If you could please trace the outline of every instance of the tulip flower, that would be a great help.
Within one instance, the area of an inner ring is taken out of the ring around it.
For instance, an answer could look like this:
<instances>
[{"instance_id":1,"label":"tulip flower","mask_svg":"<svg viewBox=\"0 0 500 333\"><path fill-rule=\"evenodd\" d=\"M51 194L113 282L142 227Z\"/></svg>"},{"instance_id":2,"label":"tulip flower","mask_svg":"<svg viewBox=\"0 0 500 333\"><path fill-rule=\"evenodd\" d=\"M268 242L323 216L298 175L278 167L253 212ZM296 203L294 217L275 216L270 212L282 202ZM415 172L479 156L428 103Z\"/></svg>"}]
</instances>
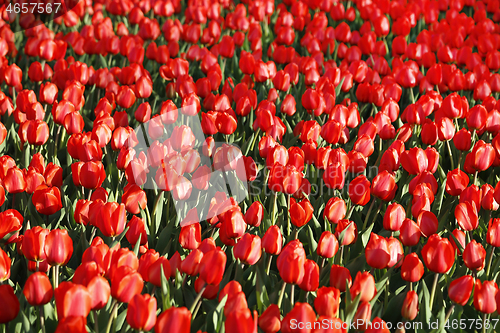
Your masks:
<instances>
[{"instance_id":1,"label":"tulip flower","mask_svg":"<svg viewBox=\"0 0 500 333\"><path fill-rule=\"evenodd\" d=\"M368 329L370 320L371 319L372 309L371 304L367 301L363 301L359 303L358 308L355 314L353 320L355 330L356 329L359 331L365 331Z\"/></svg>"},{"instance_id":2,"label":"tulip flower","mask_svg":"<svg viewBox=\"0 0 500 333\"><path fill-rule=\"evenodd\" d=\"M38 262L46 259L45 248L45 244L46 238L49 233L49 229L44 229L36 225L34 228L26 230L22 242L22 247L24 256L29 260Z\"/></svg>"},{"instance_id":3,"label":"tulip flower","mask_svg":"<svg viewBox=\"0 0 500 333\"><path fill-rule=\"evenodd\" d=\"M403 280L410 282L415 282L419 281L422 277L424 273L424 267L421 261L416 253L411 253L406 256L403 260L401 268L401 276Z\"/></svg>"},{"instance_id":4,"label":"tulip flower","mask_svg":"<svg viewBox=\"0 0 500 333\"><path fill-rule=\"evenodd\" d=\"M281 277L285 283L292 284L300 284L304 277L305 271L304 267L306 259L306 255L302 243L298 240L293 240L286 245L278 257L277 262L277 266Z\"/></svg>"},{"instance_id":5,"label":"tulip flower","mask_svg":"<svg viewBox=\"0 0 500 333\"><path fill-rule=\"evenodd\" d=\"M110 296L111 290L108 280L103 277L99 275L95 275L87 284L87 289L91 296L91 310L99 310L105 307L108 302Z\"/></svg>"},{"instance_id":6,"label":"tulip flower","mask_svg":"<svg viewBox=\"0 0 500 333\"><path fill-rule=\"evenodd\" d=\"M484 281L483 283L478 279L476 279L474 291L474 298L473 305L476 310L486 314L492 313L497 310L496 296L498 292L498 287L495 281Z\"/></svg>"},{"instance_id":7,"label":"tulip flower","mask_svg":"<svg viewBox=\"0 0 500 333\"><path fill-rule=\"evenodd\" d=\"M181 230L179 236L179 242L182 247L186 249L191 250L198 248L201 242L201 227L200 223L195 223L190 225L181 227Z\"/></svg>"},{"instance_id":8,"label":"tulip flower","mask_svg":"<svg viewBox=\"0 0 500 333\"><path fill-rule=\"evenodd\" d=\"M453 248L450 242L445 238L441 238L439 235L435 234L429 237L427 242L422 249L422 254L423 260L427 268L432 271L436 273L445 273L453 266L455 257Z\"/></svg>"},{"instance_id":9,"label":"tulip flower","mask_svg":"<svg viewBox=\"0 0 500 333\"><path fill-rule=\"evenodd\" d=\"M396 203L391 203L393 204L388 205L387 209L384 215L383 222L384 229L391 231L399 231L405 219L406 215L405 209L401 205Z\"/></svg>"},{"instance_id":10,"label":"tulip flower","mask_svg":"<svg viewBox=\"0 0 500 333\"><path fill-rule=\"evenodd\" d=\"M174 332L185 333L189 333L191 328L191 314L187 308L183 307L178 308L174 307L171 307L159 315L156 321L154 328L155 332L160 333Z\"/></svg>"},{"instance_id":11,"label":"tulip flower","mask_svg":"<svg viewBox=\"0 0 500 333\"><path fill-rule=\"evenodd\" d=\"M317 263L310 259L306 259L304 265L304 277L300 283L299 282L299 286L302 290L309 291L316 291L319 285L319 267Z\"/></svg>"},{"instance_id":12,"label":"tulip flower","mask_svg":"<svg viewBox=\"0 0 500 333\"><path fill-rule=\"evenodd\" d=\"M377 197L384 201L389 201L393 199L397 190L397 186L393 175L386 171L382 171L373 179L371 189L372 194Z\"/></svg>"},{"instance_id":13,"label":"tulip flower","mask_svg":"<svg viewBox=\"0 0 500 333\"><path fill-rule=\"evenodd\" d=\"M353 204L364 206L369 202L370 198L370 188L371 184L367 178L363 175L359 175L349 183L349 196Z\"/></svg>"},{"instance_id":14,"label":"tulip flower","mask_svg":"<svg viewBox=\"0 0 500 333\"><path fill-rule=\"evenodd\" d=\"M308 199L305 199L299 202L292 201L290 205L290 211L289 209L291 221L294 226L298 228L302 227L310 221L312 217L314 209L312 205Z\"/></svg>"},{"instance_id":15,"label":"tulip flower","mask_svg":"<svg viewBox=\"0 0 500 333\"><path fill-rule=\"evenodd\" d=\"M139 330L149 331L154 327L157 319L156 316L157 303L155 298L150 295L146 294L136 294L129 303L128 306L126 319L128 324L134 329Z\"/></svg>"},{"instance_id":16,"label":"tulip flower","mask_svg":"<svg viewBox=\"0 0 500 333\"><path fill-rule=\"evenodd\" d=\"M411 320L415 319L418 313L418 302L418 295L415 291L411 290L406 294L405 300L404 298L403 305L401 311L401 313L402 317L411 321Z\"/></svg>"},{"instance_id":17,"label":"tulip flower","mask_svg":"<svg viewBox=\"0 0 500 333\"><path fill-rule=\"evenodd\" d=\"M474 279L471 275L466 275L453 280L450 284L448 288L448 294L451 300L456 303L462 306L468 303L470 297L474 286Z\"/></svg>"},{"instance_id":18,"label":"tulip flower","mask_svg":"<svg viewBox=\"0 0 500 333\"><path fill-rule=\"evenodd\" d=\"M469 269L479 271L484 268L486 255L486 251L482 245L473 240L469 243L467 243L463 253L463 259L465 264Z\"/></svg>"},{"instance_id":19,"label":"tulip flower","mask_svg":"<svg viewBox=\"0 0 500 333\"><path fill-rule=\"evenodd\" d=\"M360 302L367 302L371 301L376 294L377 290L376 290L374 277L368 272L358 272L351 288L350 287L351 299L353 299L359 294L361 294L360 298Z\"/></svg>"},{"instance_id":20,"label":"tulip flower","mask_svg":"<svg viewBox=\"0 0 500 333\"><path fill-rule=\"evenodd\" d=\"M262 204L258 201L255 201L247 210L244 216L245 221L248 225L256 227L259 227L262 221L264 213L264 209Z\"/></svg>"},{"instance_id":21,"label":"tulip flower","mask_svg":"<svg viewBox=\"0 0 500 333\"><path fill-rule=\"evenodd\" d=\"M339 290L333 287L322 287L317 290L317 296L313 303L317 313L321 316L336 317L339 309L340 294Z\"/></svg>"},{"instance_id":22,"label":"tulip flower","mask_svg":"<svg viewBox=\"0 0 500 333\"><path fill-rule=\"evenodd\" d=\"M47 303L51 300L53 295L53 291L51 283L49 279L45 273L40 272L36 272L29 276L26 282L24 287L23 292L29 304L33 306L38 306L43 305Z\"/></svg>"},{"instance_id":23,"label":"tulip flower","mask_svg":"<svg viewBox=\"0 0 500 333\"><path fill-rule=\"evenodd\" d=\"M465 188L466 188L469 183L469 178L466 173L465 173L459 169L456 169L448 172L446 182L446 192L452 196L456 196L460 195Z\"/></svg>"},{"instance_id":24,"label":"tulip flower","mask_svg":"<svg viewBox=\"0 0 500 333\"><path fill-rule=\"evenodd\" d=\"M86 329L87 322L86 318L82 316L73 316L69 317L66 317L60 320L58 323L55 333L62 333L72 331L70 332L79 333L83 333L87 332L87 327Z\"/></svg>"},{"instance_id":25,"label":"tulip flower","mask_svg":"<svg viewBox=\"0 0 500 333\"><path fill-rule=\"evenodd\" d=\"M281 231L279 227L273 224L266 232L262 238L262 242L261 242L263 250L267 253L275 255L279 255L281 252L283 244L283 237Z\"/></svg>"},{"instance_id":26,"label":"tulip flower","mask_svg":"<svg viewBox=\"0 0 500 333\"><path fill-rule=\"evenodd\" d=\"M321 236L318 242L317 252L321 257L326 258L332 258L337 252L339 248L339 246L338 241L334 234L328 231L324 231Z\"/></svg>"},{"instance_id":27,"label":"tulip flower","mask_svg":"<svg viewBox=\"0 0 500 333\"><path fill-rule=\"evenodd\" d=\"M281 332L283 333L302 332L300 333L310 331L312 327L307 328L307 323L309 323L311 327L316 320L316 315L312 307L307 303L302 303L298 302L300 303L295 303L293 308L283 319L281 323ZM302 323L301 327L298 327L297 323Z\"/></svg>"},{"instance_id":28,"label":"tulip flower","mask_svg":"<svg viewBox=\"0 0 500 333\"><path fill-rule=\"evenodd\" d=\"M171 268L169 260L165 257L161 257L153 263L151 265L148 270L148 281L154 285L158 287L162 287L162 270L164 275L167 280L171 277Z\"/></svg>"},{"instance_id":29,"label":"tulip flower","mask_svg":"<svg viewBox=\"0 0 500 333\"><path fill-rule=\"evenodd\" d=\"M19 312L20 308L20 304L18 299L14 292L13 288L8 284L2 284L0 287L0 302L5 305L9 305L4 307L3 311L0 312L0 324L5 324L15 319Z\"/></svg>"},{"instance_id":30,"label":"tulip flower","mask_svg":"<svg viewBox=\"0 0 500 333\"><path fill-rule=\"evenodd\" d=\"M383 269L387 267L391 258L387 241L384 237L379 236L375 233L371 233L370 239L366 246L365 250L365 254L366 260L369 265L374 268Z\"/></svg>"},{"instance_id":31,"label":"tulip flower","mask_svg":"<svg viewBox=\"0 0 500 333\"><path fill-rule=\"evenodd\" d=\"M120 302L127 303L137 294L140 294L143 288L144 283L142 278L140 274L128 266L120 266L113 275L111 282L111 296Z\"/></svg>"},{"instance_id":32,"label":"tulip flower","mask_svg":"<svg viewBox=\"0 0 500 333\"><path fill-rule=\"evenodd\" d=\"M11 260L5 251L3 251L0 247L0 283L10 278L11 266Z\"/></svg>"},{"instance_id":33,"label":"tulip flower","mask_svg":"<svg viewBox=\"0 0 500 333\"><path fill-rule=\"evenodd\" d=\"M225 254L222 250L218 249L214 249L204 255L200 263L200 276L207 284L214 285L218 285L222 280L225 269L227 259Z\"/></svg>"},{"instance_id":34,"label":"tulip flower","mask_svg":"<svg viewBox=\"0 0 500 333\"><path fill-rule=\"evenodd\" d=\"M281 326L280 311L279 307L275 304L271 304L260 316L258 320L258 325L260 329L266 333L276 333L280 330Z\"/></svg>"},{"instance_id":35,"label":"tulip flower","mask_svg":"<svg viewBox=\"0 0 500 333\"><path fill-rule=\"evenodd\" d=\"M51 265L66 265L70 259L73 253L73 241L69 235L67 230L61 229L55 229L51 231L46 235L44 249L47 259L48 263Z\"/></svg>"},{"instance_id":36,"label":"tulip flower","mask_svg":"<svg viewBox=\"0 0 500 333\"><path fill-rule=\"evenodd\" d=\"M243 236L233 248L235 258L248 265L252 265L256 264L259 260L261 256L261 238L257 235L252 235L247 233L243 235Z\"/></svg>"},{"instance_id":37,"label":"tulip flower","mask_svg":"<svg viewBox=\"0 0 500 333\"><path fill-rule=\"evenodd\" d=\"M68 282L64 281L57 287L54 292L58 316L59 320L69 317L75 316L78 317L87 317L91 309L91 296L86 287Z\"/></svg>"},{"instance_id":38,"label":"tulip flower","mask_svg":"<svg viewBox=\"0 0 500 333\"><path fill-rule=\"evenodd\" d=\"M257 324L258 318L257 311L254 310L253 313L248 309L242 309L237 311L233 311L228 314L226 318L225 325L226 330L237 333L248 333L257 331Z\"/></svg>"}]
</instances>

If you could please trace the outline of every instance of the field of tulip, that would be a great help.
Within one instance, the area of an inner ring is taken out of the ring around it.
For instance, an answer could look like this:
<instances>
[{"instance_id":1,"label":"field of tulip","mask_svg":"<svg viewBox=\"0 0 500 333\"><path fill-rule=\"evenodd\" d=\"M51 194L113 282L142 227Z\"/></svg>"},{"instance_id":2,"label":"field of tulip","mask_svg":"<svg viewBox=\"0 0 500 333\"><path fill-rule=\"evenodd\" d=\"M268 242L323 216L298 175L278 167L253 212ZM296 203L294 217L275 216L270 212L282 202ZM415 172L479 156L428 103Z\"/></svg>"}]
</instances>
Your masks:
<instances>
[{"instance_id":1,"label":"field of tulip","mask_svg":"<svg viewBox=\"0 0 500 333\"><path fill-rule=\"evenodd\" d=\"M500 0L80 0L0 1L0 332L60 333L101 332L211 333L434 332L500 332L500 294L497 283L500 269L500 102Z\"/></svg>"}]
</instances>

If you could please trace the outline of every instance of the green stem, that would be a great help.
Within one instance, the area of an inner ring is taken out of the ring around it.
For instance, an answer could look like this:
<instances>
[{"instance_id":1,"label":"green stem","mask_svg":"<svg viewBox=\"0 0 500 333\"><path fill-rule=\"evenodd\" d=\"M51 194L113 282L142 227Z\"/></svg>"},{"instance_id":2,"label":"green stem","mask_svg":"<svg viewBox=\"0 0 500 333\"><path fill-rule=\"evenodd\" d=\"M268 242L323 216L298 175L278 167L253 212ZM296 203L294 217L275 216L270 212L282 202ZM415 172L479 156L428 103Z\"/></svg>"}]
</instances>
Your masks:
<instances>
[{"instance_id":1,"label":"green stem","mask_svg":"<svg viewBox=\"0 0 500 333\"><path fill-rule=\"evenodd\" d=\"M449 319L455 307L455 304L452 304L452 305L448 311L445 318L444 322L446 323Z\"/></svg>"},{"instance_id":2,"label":"green stem","mask_svg":"<svg viewBox=\"0 0 500 333\"><path fill-rule=\"evenodd\" d=\"M294 294L295 284L292 284L291 289L291 308L295 307L294 306Z\"/></svg>"},{"instance_id":3,"label":"green stem","mask_svg":"<svg viewBox=\"0 0 500 333\"><path fill-rule=\"evenodd\" d=\"M94 324L95 329L95 333L99 333L98 316L96 310L91 311L93 312Z\"/></svg>"},{"instance_id":4,"label":"green stem","mask_svg":"<svg viewBox=\"0 0 500 333\"><path fill-rule=\"evenodd\" d=\"M449 141L451 140L447 140L446 143L449 155L450 155L450 159L452 171L453 170L455 169L454 164L453 157Z\"/></svg>"},{"instance_id":5,"label":"green stem","mask_svg":"<svg viewBox=\"0 0 500 333\"><path fill-rule=\"evenodd\" d=\"M488 278L490 273L491 266L494 253L495 248L493 247L492 247L489 258L486 271L486 278Z\"/></svg>"},{"instance_id":6,"label":"green stem","mask_svg":"<svg viewBox=\"0 0 500 333\"><path fill-rule=\"evenodd\" d=\"M42 330L43 333L47 332L45 330L45 321L43 307L41 304L39 307L40 319L40 323Z\"/></svg>"},{"instance_id":7,"label":"green stem","mask_svg":"<svg viewBox=\"0 0 500 333\"><path fill-rule=\"evenodd\" d=\"M361 230L365 230L370 214L376 200L375 198L370 205L366 216L364 221L363 226Z\"/></svg>"},{"instance_id":8,"label":"green stem","mask_svg":"<svg viewBox=\"0 0 500 333\"><path fill-rule=\"evenodd\" d=\"M277 192L274 192L273 205L272 221L272 225L275 225L276 219L275 214L276 216L277 200Z\"/></svg>"},{"instance_id":9,"label":"green stem","mask_svg":"<svg viewBox=\"0 0 500 333\"><path fill-rule=\"evenodd\" d=\"M352 205L349 210L346 216L346 219L349 219L355 207L355 205Z\"/></svg>"},{"instance_id":10,"label":"green stem","mask_svg":"<svg viewBox=\"0 0 500 333\"><path fill-rule=\"evenodd\" d=\"M473 184L476 185L477 178L478 174L478 171L476 171L474 175L474 179Z\"/></svg>"},{"instance_id":11,"label":"green stem","mask_svg":"<svg viewBox=\"0 0 500 333\"><path fill-rule=\"evenodd\" d=\"M193 313L194 313L197 303L199 302L202 296L202 295L205 290L207 286L206 284L200 291L197 296L193 302L193 303L190 308L190 312Z\"/></svg>"},{"instance_id":12,"label":"green stem","mask_svg":"<svg viewBox=\"0 0 500 333\"><path fill-rule=\"evenodd\" d=\"M485 313L483 313L483 319L482 332L485 333L486 333L486 328L485 326L486 322L486 318L487 314Z\"/></svg>"},{"instance_id":13,"label":"green stem","mask_svg":"<svg viewBox=\"0 0 500 333\"><path fill-rule=\"evenodd\" d=\"M53 266L53 281L54 289L57 289L59 282L59 267L60 266L57 265Z\"/></svg>"},{"instance_id":14,"label":"green stem","mask_svg":"<svg viewBox=\"0 0 500 333\"><path fill-rule=\"evenodd\" d=\"M109 333L113 322L117 314L118 304L117 300L115 299L113 299L112 308L112 313L111 317L108 322L105 333Z\"/></svg>"},{"instance_id":15,"label":"green stem","mask_svg":"<svg viewBox=\"0 0 500 333\"><path fill-rule=\"evenodd\" d=\"M430 300L429 309L430 307L431 313L432 311L434 300L436 289L439 277L439 273L436 273L434 279L431 291Z\"/></svg>"},{"instance_id":16,"label":"green stem","mask_svg":"<svg viewBox=\"0 0 500 333\"><path fill-rule=\"evenodd\" d=\"M283 281L283 283L280 293L277 305L279 309L280 308L281 310L281 306L285 292L286 284L287 286L286 282Z\"/></svg>"},{"instance_id":17,"label":"green stem","mask_svg":"<svg viewBox=\"0 0 500 333\"><path fill-rule=\"evenodd\" d=\"M266 272L269 277L269 275L270 269L272 261L272 256L270 253L269 256Z\"/></svg>"}]
</instances>

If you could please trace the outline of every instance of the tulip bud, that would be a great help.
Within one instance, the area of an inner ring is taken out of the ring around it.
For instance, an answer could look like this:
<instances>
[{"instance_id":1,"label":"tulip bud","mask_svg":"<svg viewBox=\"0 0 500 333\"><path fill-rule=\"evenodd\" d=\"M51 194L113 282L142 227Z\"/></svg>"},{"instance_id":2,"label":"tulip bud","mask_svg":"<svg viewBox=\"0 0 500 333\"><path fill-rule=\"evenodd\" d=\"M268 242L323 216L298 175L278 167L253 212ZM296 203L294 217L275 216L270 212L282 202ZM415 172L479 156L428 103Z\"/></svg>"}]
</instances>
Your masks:
<instances>
[{"instance_id":1,"label":"tulip bud","mask_svg":"<svg viewBox=\"0 0 500 333\"><path fill-rule=\"evenodd\" d=\"M414 291L412 290L407 293L402 305L401 313L402 317L411 321L411 320L415 319L418 313L418 294Z\"/></svg>"}]
</instances>

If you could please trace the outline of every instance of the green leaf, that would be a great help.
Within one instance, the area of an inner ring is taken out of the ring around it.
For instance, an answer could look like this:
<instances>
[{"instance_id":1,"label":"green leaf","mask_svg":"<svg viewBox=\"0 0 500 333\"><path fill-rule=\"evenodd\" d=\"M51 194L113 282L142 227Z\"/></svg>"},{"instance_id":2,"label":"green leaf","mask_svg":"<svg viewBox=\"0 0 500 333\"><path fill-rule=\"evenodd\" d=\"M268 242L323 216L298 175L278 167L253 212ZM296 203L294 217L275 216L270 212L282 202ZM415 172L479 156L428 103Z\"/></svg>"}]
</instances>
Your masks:
<instances>
[{"instance_id":1,"label":"green leaf","mask_svg":"<svg viewBox=\"0 0 500 333\"><path fill-rule=\"evenodd\" d=\"M139 233L139 237L134 247L134 250L133 250L136 256L138 256L139 251L140 247L141 239L142 235L140 234Z\"/></svg>"},{"instance_id":2,"label":"green leaf","mask_svg":"<svg viewBox=\"0 0 500 333\"><path fill-rule=\"evenodd\" d=\"M370 239L371 233L373 229L374 223L372 223L363 233L361 237L362 241L363 248L365 248Z\"/></svg>"},{"instance_id":3,"label":"green leaf","mask_svg":"<svg viewBox=\"0 0 500 333\"><path fill-rule=\"evenodd\" d=\"M339 84L335 89L336 96L338 97L341 91L341 89L345 79L345 78L346 77L342 78ZM335 56L337 51L337 49L335 52Z\"/></svg>"}]
</instances>

